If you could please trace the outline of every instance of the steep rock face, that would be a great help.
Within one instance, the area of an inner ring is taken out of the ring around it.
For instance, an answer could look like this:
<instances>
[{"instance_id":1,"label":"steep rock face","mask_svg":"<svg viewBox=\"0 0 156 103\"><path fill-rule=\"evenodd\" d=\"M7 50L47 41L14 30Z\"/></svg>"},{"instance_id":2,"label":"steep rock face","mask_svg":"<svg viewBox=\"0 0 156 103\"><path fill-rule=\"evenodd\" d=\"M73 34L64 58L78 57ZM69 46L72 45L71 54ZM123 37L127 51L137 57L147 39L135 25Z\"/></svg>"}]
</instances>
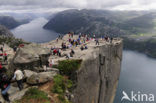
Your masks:
<instances>
[{"instance_id":1,"label":"steep rock face","mask_svg":"<svg viewBox=\"0 0 156 103\"><path fill-rule=\"evenodd\" d=\"M94 50L85 57L87 58L84 57L81 67L78 72L77 75L77 87L73 90L74 98L72 98L72 102L75 103L113 103L114 98L117 87L119 77L120 73L121 64L122 56L122 42L120 43L118 43L110 45L105 45L93 48L96 50Z\"/></svg>"},{"instance_id":2,"label":"steep rock face","mask_svg":"<svg viewBox=\"0 0 156 103\"><path fill-rule=\"evenodd\" d=\"M0 37L1 35L6 36L13 36L13 34L5 27L1 25L0 26Z\"/></svg>"}]
</instances>

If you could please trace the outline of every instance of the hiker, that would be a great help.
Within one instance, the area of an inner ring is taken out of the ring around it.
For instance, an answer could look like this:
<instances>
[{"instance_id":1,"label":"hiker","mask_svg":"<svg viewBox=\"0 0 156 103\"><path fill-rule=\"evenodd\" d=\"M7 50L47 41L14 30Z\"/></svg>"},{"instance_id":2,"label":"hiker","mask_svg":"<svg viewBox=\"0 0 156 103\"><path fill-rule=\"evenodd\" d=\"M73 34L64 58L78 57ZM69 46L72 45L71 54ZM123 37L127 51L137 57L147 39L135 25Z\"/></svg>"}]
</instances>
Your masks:
<instances>
[{"instance_id":1,"label":"hiker","mask_svg":"<svg viewBox=\"0 0 156 103\"><path fill-rule=\"evenodd\" d=\"M108 43L108 39L109 39L107 35L105 38L105 42L106 40Z\"/></svg>"},{"instance_id":2,"label":"hiker","mask_svg":"<svg viewBox=\"0 0 156 103\"><path fill-rule=\"evenodd\" d=\"M16 52L17 48L16 45L13 49L15 53Z\"/></svg>"},{"instance_id":3,"label":"hiker","mask_svg":"<svg viewBox=\"0 0 156 103\"><path fill-rule=\"evenodd\" d=\"M54 60L53 59L49 59L49 67L52 67L54 63Z\"/></svg>"},{"instance_id":4,"label":"hiker","mask_svg":"<svg viewBox=\"0 0 156 103\"><path fill-rule=\"evenodd\" d=\"M82 46L80 48L82 52L84 49L84 47Z\"/></svg>"},{"instance_id":5,"label":"hiker","mask_svg":"<svg viewBox=\"0 0 156 103\"><path fill-rule=\"evenodd\" d=\"M65 50L67 47L65 43L61 43L63 44L61 45L63 50Z\"/></svg>"},{"instance_id":6,"label":"hiker","mask_svg":"<svg viewBox=\"0 0 156 103\"><path fill-rule=\"evenodd\" d=\"M71 43L71 39L70 37L68 41Z\"/></svg>"},{"instance_id":7,"label":"hiker","mask_svg":"<svg viewBox=\"0 0 156 103\"><path fill-rule=\"evenodd\" d=\"M110 43L112 43L113 39L113 37L110 38Z\"/></svg>"},{"instance_id":8,"label":"hiker","mask_svg":"<svg viewBox=\"0 0 156 103\"><path fill-rule=\"evenodd\" d=\"M94 33L93 37L95 40L96 35Z\"/></svg>"},{"instance_id":9,"label":"hiker","mask_svg":"<svg viewBox=\"0 0 156 103\"><path fill-rule=\"evenodd\" d=\"M87 49L88 49L87 45L86 44L84 48Z\"/></svg>"},{"instance_id":10,"label":"hiker","mask_svg":"<svg viewBox=\"0 0 156 103\"><path fill-rule=\"evenodd\" d=\"M61 39L61 35L59 34L58 38Z\"/></svg>"},{"instance_id":11,"label":"hiker","mask_svg":"<svg viewBox=\"0 0 156 103\"><path fill-rule=\"evenodd\" d=\"M57 54L60 58L61 56L61 52L59 48L57 51Z\"/></svg>"},{"instance_id":12,"label":"hiker","mask_svg":"<svg viewBox=\"0 0 156 103\"><path fill-rule=\"evenodd\" d=\"M14 72L14 76L13 79L16 79L19 89L20 90L24 89L23 88L23 79L24 75L22 71L16 68Z\"/></svg>"},{"instance_id":13,"label":"hiker","mask_svg":"<svg viewBox=\"0 0 156 103\"><path fill-rule=\"evenodd\" d=\"M9 97L8 91L10 88L11 78L10 80L6 74L6 68L2 68L4 67L0 68L0 86L2 97L3 97L5 101L10 102Z\"/></svg>"},{"instance_id":14,"label":"hiker","mask_svg":"<svg viewBox=\"0 0 156 103\"><path fill-rule=\"evenodd\" d=\"M96 37L96 41L95 39L96 42L96 45L99 45L99 41Z\"/></svg>"},{"instance_id":15,"label":"hiker","mask_svg":"<svg viewBox=\"0 0 156 103\"><path fill-rule=\"evenodd\" d=\"M57 52L57 49L54 49L53 51L53 55L57 54L58 50Z\"/></svg>"}]
</instances>

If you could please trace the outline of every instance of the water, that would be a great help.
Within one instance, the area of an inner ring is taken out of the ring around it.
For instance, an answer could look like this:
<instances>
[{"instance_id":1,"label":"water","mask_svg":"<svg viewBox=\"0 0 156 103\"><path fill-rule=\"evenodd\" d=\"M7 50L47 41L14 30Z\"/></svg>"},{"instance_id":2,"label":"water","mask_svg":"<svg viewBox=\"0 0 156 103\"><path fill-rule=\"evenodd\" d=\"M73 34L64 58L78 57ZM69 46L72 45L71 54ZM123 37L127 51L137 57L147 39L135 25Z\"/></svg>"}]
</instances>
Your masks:
<instances>
[{"instance_id":1,"label":"water","mask_svg":"<svg viewBox=\"0 0 156 103\"><path fill-rule=\"evenodd\" d=\"M48 21L44 18L38 18L34 20L27 24L26 24L19 26L16 28L12 30L11 30L15 37L24 39L25 41L34 42L41 43L50 41L54 39L58 36L58 32L57 34L56 32L43 29L43 27Z\"/></svg>"},{"instance_id":2,"label":"water","mask_svg":"<svg viewBox=\"0 0 156 103\"><path fill-rule=\"evenodd\" d=\"M151 93L155 95L156 97L156 81L155 83L156 75L156 59L154 59L150 58L143 54L131 51L124 51L123 54L122 70L121 71L119 83L116 96L114 103L156 103L154 102L131 102L125 101L121 102L122 95L122 91L125 91L129 96L130 94L130 92L133 91L136 93L140 92L139 91L143 94L148 93L146 94L151 94Z\"/></svg>"}]
</instances>

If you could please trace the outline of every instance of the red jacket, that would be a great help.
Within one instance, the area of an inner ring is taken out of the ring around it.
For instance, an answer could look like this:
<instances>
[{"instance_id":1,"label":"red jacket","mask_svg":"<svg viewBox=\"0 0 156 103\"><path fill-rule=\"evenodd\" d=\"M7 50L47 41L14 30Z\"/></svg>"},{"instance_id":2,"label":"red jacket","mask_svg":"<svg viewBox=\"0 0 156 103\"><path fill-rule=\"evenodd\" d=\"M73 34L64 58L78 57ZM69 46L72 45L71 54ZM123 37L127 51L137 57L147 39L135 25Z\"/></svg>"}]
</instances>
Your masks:
<instances>
[{"instance_id":1,"label":"red jacket","mask_svg":"<svg viewBox=\"0 0 156 103\"><path fill-rule=\"evenodd\" d=\"M0 63L0 69L2 69L2 65Z\"/></svg>"},{"instance_id":2,"label":"red jacket","mask_svg":"<svg viewBox=\"0 0 156 103\"><path fill-rule=\"evenodd\" d=\"M5 56L7 56L7 53L2 54Z\"/></svg>"}]
</instances>

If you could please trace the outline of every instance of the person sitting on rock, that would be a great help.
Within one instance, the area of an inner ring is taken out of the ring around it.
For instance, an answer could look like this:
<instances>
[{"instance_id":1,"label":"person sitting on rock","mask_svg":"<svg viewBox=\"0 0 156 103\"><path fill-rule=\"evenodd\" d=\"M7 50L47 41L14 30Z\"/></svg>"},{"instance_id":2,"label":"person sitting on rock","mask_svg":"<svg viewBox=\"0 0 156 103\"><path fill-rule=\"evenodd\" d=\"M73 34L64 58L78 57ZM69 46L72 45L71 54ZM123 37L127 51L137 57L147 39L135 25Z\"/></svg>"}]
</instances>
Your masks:
<instances>
[{"instance_id":1,"label":"person sitting on rock","mask_svg":"<svg viewBox=\"0 0 156 103\"><path fill-rule=\"evenodd\" d=\"M82 52L84 49L83 44L80 48Z\"/></svg>"},{"instance_id":2,"label":"person sitting on rock","mask_svg":"<svg viewBox=\"0 0 156 103\"><path fill-rule=\"evenodd\" d=\"M72 44L70 44L69 43L68 48L71 48L72 46Z\"/></svg>"},{"instance_id":3,"label":"person sitting on rock","mask_svg":"<svg viewBox=\"0 0 156 103\"><path fill-rule=\"evenodd\" d=\"M65 43L62 43L62 48L64 51L67 47Z\"/></svg>"},{"instance_id":4,"label":"person sitting on rock","mask_svg":"<svg viewBox=\"0 0 156 103\"><path fill-rule=\"evenodd\" d=\"M3 97L5 101L10 102L9 97L8 91L10 88L11 80L6 74L6 68L2 68L4 67L0 68L0 86L2 97Z\"/></svg>"},{"instance_id":5,"label":"person sitting on rock","mask_svg":"<svg viewBox=\"0 0 156 103\"><path fill-rule=\"evenodd\" d=\"M54 49L53 51L53 55L57 54L57 49Z\"/></svg>"},{"instance_id":6,"label":"person sitting on rock","mask_svg":"<svg viewBox=\"0 0 156 103\"><path fill-rule=\"evenodd\" d=\"M88 49L87 45L85 45L85 49Z\"/></svg>"},{"instance_id":7,"label":"person sitting on rock","mask_svg":"<svg viewBox=\"0 0 156 103\"><path fill-rule=\"evenodd\" d=\"M15 71L14 74L13 80L14 79L16 79L19 89L20 90L24 89L23 88L23 79L24 75L22 71L16 68L14 71Z\"/></svg>"}]
</instances>

